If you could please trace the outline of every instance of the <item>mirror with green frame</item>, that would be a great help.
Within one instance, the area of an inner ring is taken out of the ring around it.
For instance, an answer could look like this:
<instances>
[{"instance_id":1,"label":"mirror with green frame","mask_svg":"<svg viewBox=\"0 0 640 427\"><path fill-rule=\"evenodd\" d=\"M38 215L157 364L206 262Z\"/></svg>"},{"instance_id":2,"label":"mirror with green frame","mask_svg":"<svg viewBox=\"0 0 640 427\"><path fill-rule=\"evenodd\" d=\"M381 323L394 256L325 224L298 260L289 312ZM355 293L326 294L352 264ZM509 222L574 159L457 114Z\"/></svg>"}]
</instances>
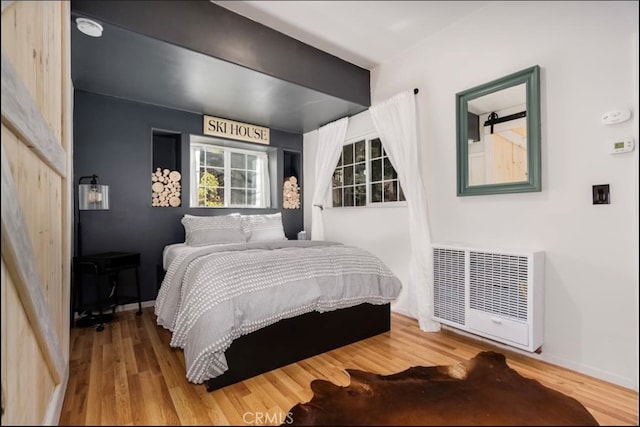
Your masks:
<instances>
[{"instance_id":1,"label":"mirror with green frame","mask_svg":"<svg viewBox=\"0 0 640 427\"><path fill-rule=\"evenodd\" d=\"M457 196L463 196L541 191L540 97L539 80L539 66L536 65L479 86L460 92L456 96L457 166Z\"/></svg>"}]
</instances>

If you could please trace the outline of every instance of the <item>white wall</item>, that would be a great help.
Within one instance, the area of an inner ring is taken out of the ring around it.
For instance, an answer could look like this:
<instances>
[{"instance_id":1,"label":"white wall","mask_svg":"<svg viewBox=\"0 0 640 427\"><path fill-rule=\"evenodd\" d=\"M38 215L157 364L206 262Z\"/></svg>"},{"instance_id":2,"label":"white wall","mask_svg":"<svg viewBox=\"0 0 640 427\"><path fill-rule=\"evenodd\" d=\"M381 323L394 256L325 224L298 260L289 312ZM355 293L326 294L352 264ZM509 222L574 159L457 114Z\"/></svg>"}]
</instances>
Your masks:
<instances>
[{"instance_id":1,"label":"white wall","mask_svg":"<svg viewBox=\"0 0 640 427\"><path fill-rule=\"evenodd\" d=\"M639 106L640 100L640 33L636 30L633 46L633 54L635 58L634 99L635 99L634 110L636 115L634 140L636 144L640 144L640 120L638 120L637 115L640 110ZM632 232L635 237L639 234L640 224L640 169L638 166L638 149L636 149L635 160L636 165L635 170L635 195L636 199L635 206L635 226ZM636 339L636 366L640 364L640 342ZM636 243L635 254L640 254L640 240L636 238L635 245ZM640 258L636 256L635 271L640 272ZM640 286L636 286L635 291L635 300L639 302L639 290ZM636 307L636 314L635 323L637 326L640 322L638 307ZM636 385L640 384L640 372L636 369Z\"/></svg>"},{"instance_id":2,"label":"white wall","mask_svg":"<svg viewBox=\"0 0 640 427\"><path fill-rule=\"evenodd\" d=\"M636 46L634 41L638 31L638 2L604 2L582 1L556 2L518 2L493 2L372 71L372 99L375 104L401 91L419 87L417 98L422 171L427 193L431 234L434 242L455 241L484 246L543 248L546 254L545 291L545 342L538 358L638 390L638 149L628 154L612 155L605 153L604 142L637 136ZM455 93L537 64L541 67L542 153L542 192L521 194L456 197L455 118ZM408 248L408 230L402 228L403 212L388 212L389 229L377 229L377 209L328 213L325 231L337 240L376 245L384 257L392 257ZM632 121L612 126L601 125L601 114L616 108L634 109ZM591 204L591 186L608 183L611 187L611 205ZM305 182L311 187L313 140L313 133L305 135ZM398 235L392 244L372 243L380 233L388 243L397 226Z\"/></svg>"}]
</instances>

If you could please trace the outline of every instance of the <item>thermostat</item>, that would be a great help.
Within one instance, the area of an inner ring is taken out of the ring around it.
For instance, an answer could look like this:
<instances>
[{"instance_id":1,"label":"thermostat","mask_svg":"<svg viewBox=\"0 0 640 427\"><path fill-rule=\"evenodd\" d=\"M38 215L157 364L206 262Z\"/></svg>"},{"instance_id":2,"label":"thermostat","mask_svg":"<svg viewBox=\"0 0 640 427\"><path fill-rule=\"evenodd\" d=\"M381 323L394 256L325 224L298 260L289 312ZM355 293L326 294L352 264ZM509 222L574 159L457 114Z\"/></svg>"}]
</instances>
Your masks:
<instances>
[{"instance_id":1,"label":"thermostat","mask_svg":"<svg viewBox=\"0 0 640 427\"><path fill-rule=\"evenodd\" d=\"M632 140L624 140L620 141L614 141L608 143L608 152L611 154L615 154L633 151L635 146L634 141Z\"/></svg>"},{"instance_id":2,"label":"thermostat","mask_svg":"<svg viewBox=\"0 0 640 427\"><path fill-rule=\"evenodd\" d=\"M627 109L622 110L616 110L605 113L602 117L602 123L606 125L611 125L624 122L630 119L631 115L631 111Z\"/></svg>"}]
</instances>

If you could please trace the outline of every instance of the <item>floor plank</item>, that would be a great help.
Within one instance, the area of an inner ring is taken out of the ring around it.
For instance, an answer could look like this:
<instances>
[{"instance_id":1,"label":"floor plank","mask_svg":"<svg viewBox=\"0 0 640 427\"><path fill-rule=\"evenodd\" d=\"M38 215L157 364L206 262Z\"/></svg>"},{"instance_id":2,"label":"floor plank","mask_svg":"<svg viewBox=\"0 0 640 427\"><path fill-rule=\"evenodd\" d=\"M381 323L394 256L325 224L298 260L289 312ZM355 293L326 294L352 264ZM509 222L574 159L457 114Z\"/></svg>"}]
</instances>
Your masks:
<instances>
[{"instance_id":1,"label":"floor plank","mask_svg":"<svg viewBox=\"0 0 640 427\"><path fill-rule=\"evenodd\" d=\"M60 425L278 425L283 422L289 409L297 403L309 401L313 395L308 385L314 379L327 379L339 385L349 384L345 369L360 369L386 374L399 372L412 366L450 365L471 358L480 351L495 350L506 354L508 365L524 376L538 380L544 385L576 398L588 409L601 425L638 425L638 393L618 386L571 371L449 331L426 333L420 330L415 320L393 313L391 331L273 371L210 393L203 386L190 383L186 380L183 352L169 347L170 333L156 324L153 307L143 309L143 316L136 316L134 311L119 312L102 333L90 328L73 328L71 332L70 379L61 414Z\"/></svg>"}]
</instances>

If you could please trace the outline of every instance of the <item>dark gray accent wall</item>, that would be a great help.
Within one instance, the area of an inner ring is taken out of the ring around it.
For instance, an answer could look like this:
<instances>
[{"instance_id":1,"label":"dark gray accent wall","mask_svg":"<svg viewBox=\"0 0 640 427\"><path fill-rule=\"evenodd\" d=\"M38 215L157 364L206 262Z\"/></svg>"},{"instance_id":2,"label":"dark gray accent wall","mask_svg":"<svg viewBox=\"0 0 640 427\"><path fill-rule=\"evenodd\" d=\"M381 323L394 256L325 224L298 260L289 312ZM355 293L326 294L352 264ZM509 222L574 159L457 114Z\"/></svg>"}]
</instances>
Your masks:
<instances>
[{"instance_id":1,"label":"dark gray accent wall","mask_svg":"<svg viewBox=\"0 0 640 427\"><path fill-rule=\"evenodd\" d=\"M189 181L189 157L188 134L202 135L203 120L201 115L76 90L74 98L74 185L79 177L95 174L99 176L99 183L110 185L110 209L106 211L82 211L83 254L116 251L141 252L141 268L140 273L143 301L156 299L157 267L161 262L162 251L165 245L184 241L184 229L180 222L185 213L196 215L221 215L239 211L248 214L278 212L281 205L283 176L297 166L302 179L302 135L272 130L271 145L276 151L275 161L271 164L277 168L277 179L273 186L276 190L276 209L208 209L188 207ZM151 207L152 133L154 129L182 134L179 159L182 167L182 206L175 208ZM303 211L299 210L282 210L286 236L294 240L298 231L303 230ZM299 166L291 163L299 155Z\"/></svg>"}]
</instances>

